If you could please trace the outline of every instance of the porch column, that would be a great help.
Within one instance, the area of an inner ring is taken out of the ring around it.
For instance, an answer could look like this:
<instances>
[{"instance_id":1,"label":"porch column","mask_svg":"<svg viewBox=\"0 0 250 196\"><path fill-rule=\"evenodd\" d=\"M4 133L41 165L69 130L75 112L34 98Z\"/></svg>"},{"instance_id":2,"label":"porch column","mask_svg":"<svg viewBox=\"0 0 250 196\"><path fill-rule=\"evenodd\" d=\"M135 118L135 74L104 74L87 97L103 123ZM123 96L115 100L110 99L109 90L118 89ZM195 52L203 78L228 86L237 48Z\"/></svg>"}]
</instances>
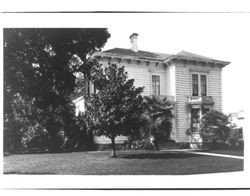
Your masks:
<instances>
[{"instance_id":1,"label":"porch column","mask_svg":"<svg viewBox=\"0 0 250 196\"><path fill-rule=\"evenodd\" d=\"M199 109L200 107L199 116L199 134L200 132L200 127L202 116L202 105L200 105Z\"/></svg>"}]
</instances>

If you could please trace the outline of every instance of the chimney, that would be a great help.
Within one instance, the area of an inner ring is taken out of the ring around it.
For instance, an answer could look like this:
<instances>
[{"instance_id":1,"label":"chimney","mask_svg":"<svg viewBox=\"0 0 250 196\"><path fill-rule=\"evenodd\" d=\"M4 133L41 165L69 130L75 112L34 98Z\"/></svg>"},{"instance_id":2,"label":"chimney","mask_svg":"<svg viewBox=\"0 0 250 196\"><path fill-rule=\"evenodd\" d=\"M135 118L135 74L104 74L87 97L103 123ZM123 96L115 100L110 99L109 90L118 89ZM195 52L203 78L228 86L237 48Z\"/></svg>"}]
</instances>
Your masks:
<instances>
[{"instance_id":1,"label":"chimney","mask_svg":"<svg viewBox=\"0 0 250 196\"><path fill-rule=\"evenodd\" d=\"M131 50L134 52L138 52L138 47L137 40L138 34L137 33L133 33L129 38L130 38L131 46Z\"/></svg>"}]
</instances>

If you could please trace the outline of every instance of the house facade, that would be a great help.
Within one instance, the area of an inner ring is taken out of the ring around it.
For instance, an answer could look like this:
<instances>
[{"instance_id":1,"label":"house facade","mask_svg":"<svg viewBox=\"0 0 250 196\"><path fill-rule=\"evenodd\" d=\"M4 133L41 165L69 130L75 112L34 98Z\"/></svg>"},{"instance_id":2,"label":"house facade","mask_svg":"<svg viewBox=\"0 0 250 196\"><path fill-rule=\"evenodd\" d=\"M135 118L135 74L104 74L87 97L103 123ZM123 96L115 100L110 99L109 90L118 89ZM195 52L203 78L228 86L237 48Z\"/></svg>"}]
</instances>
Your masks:
<instances>
[{"instance_id":1,"label":"house facade","mask_svg":"<svg viewBox=\"0 0 250 196\"><path fill-rule=\"evenodd\" d=\"M173 129L170 137L177 142L202 142L199 133L200 119L204 113L212 109L220 111L222 110L222 86L221 75L223 67L229 64L229 62L217 60L184 51L182 51L174 55L170 54L159 53L143 51L139 50L137 42L138 34L134 33L130 36L131 49L116 48L94 54L94 58L98 59L99 63L105 66L112 64L116 64L119 66L124 66L128 74L129 79L133 78L135 87L144 87L143 96L153 95L166 97L174 102L174 110ZM186 133L189 128L192 134L188 136ZM104 141L103 138L98 142Z\"/></svg>"}]
</instances>

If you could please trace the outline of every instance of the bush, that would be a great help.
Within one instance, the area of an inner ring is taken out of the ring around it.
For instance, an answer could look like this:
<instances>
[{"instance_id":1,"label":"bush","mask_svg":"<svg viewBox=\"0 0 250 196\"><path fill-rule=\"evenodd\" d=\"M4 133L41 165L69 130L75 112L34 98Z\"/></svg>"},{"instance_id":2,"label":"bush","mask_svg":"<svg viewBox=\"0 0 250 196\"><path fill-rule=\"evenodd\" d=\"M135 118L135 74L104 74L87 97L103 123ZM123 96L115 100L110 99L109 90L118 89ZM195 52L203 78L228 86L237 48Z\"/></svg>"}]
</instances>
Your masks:
<instances>
[{"instance_id":1,"label":"bush","mask_svg":"<svg viewBox=\"0 0 250 196\"><path fill-rule=\"evenodd\" d=\"M76 117L75 122L75 126L71 127L71 129L73 129L71 138L69 139L69 143L71 143L67 145L71 146L72 149L77 150L94 150L93 135L92 131L88 130L86 122L86 118L85 114L81 113Z\"/></svg>"},{"instance_id":2,"label":"bush","mask_svg":"<svg viewBox=\"0 0 250 196\"><path fill-rule=\"evenodd\" d=\"M130 140L126 141L122 144L116 144L116 150L124 151L135 150L154 150L154 146L150 141L149 139L142 139L138 140L128 139ZM95 144L94 147L95 150L108 150L112 149L112 148L111 144Z\"/></svg>"},{"instance_id":3,"label":"bush","mask_svg":"<svg viewBox=\"0 0 250 196\"><path fill-rule=\"evenodd\" d=\"M190 143L182 142L183 143L179 143L178 145L180 149L189 149L190 147Z\"/></svg>"},{"instance_id":4,"label":"bush","mask_svg":"<svg viewBox=\"0 0 250 196\"><path fill-rule=\"evenodd\" d=\"M229 120L230 116L226 115L221 112L212 110L204 115L202 118L201 123L201 129L200 131L203 142L208 143L213 142L222 143L226 143L229 137L230 137L231 129L229 126L230 125L230 121Z\"/></svg>"},{"instance_id":5,"label":"bush","mask_svg":"<svg viewBox=\"0 0 250 196\"><path fill-rule=\"evenodd\" d=\"M129 140L129 141L124 143L125 149L134 150L153 150L154 148L153 144L149 142L151 141L147 138L148 139L134 140L133 141Z\"/></svg>"},{"instance_id":6,"label":"bush","mask_svg":"<svg viewBox=\"0 0 250 196\"><path fill-rule=\"evenodd\" d=\"M112 149L112 145L110 144L94 144L94 150L103 151L107 150L111 150ZM130 150L129 146L128 148L126 141L124 144L116 144L115 147L116 150L121 151Z\"/></svg>"},{"instance_id":7,"label":"bush","mask_svg":"<svg viewBox=\"0 0 250 196\"><path fill-rule=\"evenodd\" d=\"M227 141L227 144L232 147L236 147L236 148L244 145L242 144L244 143L239 134L239 130L236 130L232 129L229 137Z\"/></svg>"}]
</instances>

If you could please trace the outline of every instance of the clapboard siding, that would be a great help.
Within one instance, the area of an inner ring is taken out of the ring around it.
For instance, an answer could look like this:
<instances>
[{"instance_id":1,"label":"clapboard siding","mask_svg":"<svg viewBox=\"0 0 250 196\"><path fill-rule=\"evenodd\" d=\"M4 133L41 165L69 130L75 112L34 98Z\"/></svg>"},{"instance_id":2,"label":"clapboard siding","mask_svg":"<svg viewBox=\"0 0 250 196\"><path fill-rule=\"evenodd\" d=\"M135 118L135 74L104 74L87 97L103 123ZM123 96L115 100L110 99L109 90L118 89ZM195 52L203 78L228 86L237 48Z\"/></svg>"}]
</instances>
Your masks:
<instances>
[{"instance_id":1,"label":"clapboard siding","mask_svg":"<svg viewBox=\"0 0 250 196\"><path fill-rule=\"evenodd\" d=\"M172 65L167 66L166 71L166 91L167 95L172 96L174 97L174 101L176 97L176 93L175 70L175 65L171 64ZM176 129L177 121L177 113L176 106L173 111L173 115L175 116L172 121L172 127L171 136L170 134L171 139L176 141L177 139L177 133Z\"/></svg>"},{"instance_id":2,"label":"clapboard siding","mask_svg":"<svg viewBox=\"0 0 250 196\"><path fill-rule=\"evenodd\" d=\"M188 127L189 123L188 122L188 115L187 102L187 98L190 94L190 73L188 67L186 67L182 64L180 63L176 63L175 69L176 85L176 141L179 142L188 142L190 138L186 135L186 131Z\"/></svg>"},{"instance_id":3,"label":"clapboard siding","mask_svg":"<svg viewBox=\"0 0 250 196\"><path fill-rule=\"evenodd\" d=\"M170 67L169 65L166 69L166 93L167 95L171 95L171 87L170 72Z\"/></svg>"},{"instance_id":4,"label":"clapboard siding","mask_svg":"<svg viewBox=\"0 0 250 196\"><path fill-rule=\"evenodd\" d=\"M176 94L176 86L175 71L175 65L172 64L166 68L166 91L167 95L174 96L175 98Z\"/></svg>"},{"instance_id":5,"label":"clapboard siding","mask_svg":"<svg viewBox=\"0 0 250 196\"><path fill-rule=\"evenodd\" d=\"M208 96L212 96L215 103L213 106L213 109L221 111L222 109L222 101L221 72L221 68L213 66L204 65L187 63L179 62L172 63L167 66L160 64L157 67L155 63L146 64L148 63L143 62L123 60L119 62L116 60L108 60L104 58L99 62L105 66L111 63L117 64L119 66L124 66L128 74L128 79L134 79L134 85L137 87L145 87L142 95L146 96L151 94L151 85L152 75L160 75L160 91L161 95L170 95L175 97L175 104L174 113L175 117L173 121L173 130L171 136L177 142L191 142L190 137L186 134L186 130L190 127L190 110L187 103L188 98L191 94L191 72L198 72L207 74L208 80L207 89L208 87ZM102 144L109 143L106 137L95 137L95 143ZM126 136L121 138L117 138L117 142L122 142L126 141Z\"/></svg>"},{"instance_id":6,"label":"clapboard siding","mask_svg":"<svg viewBox=\"0 0 250 196\"><path fill-rule=\"evenodd\" d=\"M186 135L186 131L190 125L189 109L187 103L188 98L191 94L191 72L198 72L207 74L208 78L208 96L212 96L215 103L213 109L221 111L222 107L221 90L221 69L217 67L213 67L196 64L196 65L189 64L185 64L185 65L181 62L177 62L175 65L176 88L176 138L177 142L189 142L190 138Z\"/></svg>"},{"instance_id":7,"label":"clapboard siding","mask_svg":"<svg viewBox=\"0 0 250 196\"><path fill-rule=\"evenodd\" d=\"M213 99L215 103L213 107L213 109L220 111L222 111L222 86L221 73L221 69L219 68L214 68L209 72L208 79L208 95L213 97Z\"/></svg>"},{"instance_id":8,"label":"clapboard siding","mask_svg":"<svg viewBox=\"0 0 250 196\"><path fill-rule=\"evenodd\" d=\"M116 61L118 60L113 60L110 62L104 59L99 62L105 66L109 63L117 64L119 66L123 66L125 67L125 71L127 71L129 80L130 79L134 79L134 83L135 87L144 87L144 90L142 94L143 96L150 95L151 93L151 83L152 75L159 75L160 77L160 94L163 95L168 95L167 92L167 81L166 68L165 66L161 64L157 66L155 65L157 64L153 63L148 64L145 62L140 62L139 65L137 61L132 61L130 62L126 60L122 60L121 62Z\"/></svg>"}]
</instances>

